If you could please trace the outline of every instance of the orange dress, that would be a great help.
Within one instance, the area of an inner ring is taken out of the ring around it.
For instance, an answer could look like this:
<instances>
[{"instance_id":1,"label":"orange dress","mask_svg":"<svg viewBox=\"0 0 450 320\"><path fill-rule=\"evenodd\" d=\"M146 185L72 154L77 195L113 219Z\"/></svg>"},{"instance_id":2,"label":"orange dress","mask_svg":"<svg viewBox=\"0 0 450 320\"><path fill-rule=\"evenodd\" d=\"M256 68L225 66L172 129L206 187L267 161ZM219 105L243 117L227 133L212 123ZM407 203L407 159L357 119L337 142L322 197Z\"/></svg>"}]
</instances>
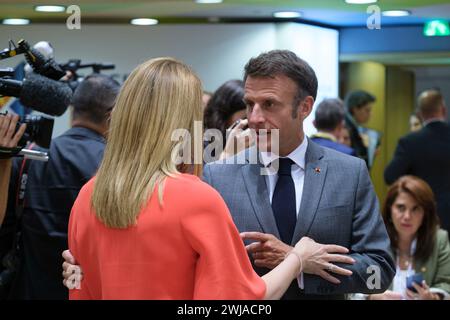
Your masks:
<instances>
[{"instance_id":1,"label":"orange dress","mask_svg":"<svg viewBox=\"0 0 450 320\"><path fill-rule=\"evenodd\" d=\"M182 174L174 178L166 178L162 207L155 192L138 216L137 225L126 229L117 229L109 228L99 221L91 208L91 198L95 178L90 180L81 190L71 212L68 234L69 249L83 270L83 278L80 289L70 290L70 299L263 299L266 289L264 281L254 272L242 241L230 215L229 210L218 192L195 176Z\"/></svg>"}]
</instances>

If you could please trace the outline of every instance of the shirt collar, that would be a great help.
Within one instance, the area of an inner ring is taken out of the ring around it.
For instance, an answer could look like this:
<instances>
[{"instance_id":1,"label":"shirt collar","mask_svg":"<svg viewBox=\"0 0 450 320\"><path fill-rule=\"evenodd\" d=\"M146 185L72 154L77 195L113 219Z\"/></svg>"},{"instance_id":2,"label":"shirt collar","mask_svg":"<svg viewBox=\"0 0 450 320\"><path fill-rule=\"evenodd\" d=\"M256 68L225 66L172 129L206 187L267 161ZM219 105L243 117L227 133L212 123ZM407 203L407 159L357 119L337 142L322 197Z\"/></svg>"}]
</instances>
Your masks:
<instances>
[{"instance_id":1,"label":"shirt collar","mask_svg":"<svg viewBox=\"0 0 450 320\"><path fill-rule=\"evenodd\" d=\"M78 127L73 127L68 130L64 133L62 134L67 135L77 135L87 137L91 139L106 143L106 139L101 135L97 132L88 128L84 127L76 126Z\"/></svg>"},{"instance_id":2,"label":"shirt collar","mask_svg":"<svg viewBox=\"0 0 450 320\"><path fill-rule=\"evenodd\" d=\"M337 142L337 140L335 136L331 134L326 132L318 131L318 132L312 135L311 137L317 138L321 138L333 141L333 142Z\"/></svg>"},{"instance_id":3,"label":"shirt collar","mask_svg":"<svg viewBox=\"0 0 450 320\"><path fill-rule=\"evenodd\" d=\"M305 166L305 160L306 152L308 144L308 140L305 135L302 142L295 150L294 150L288 155L285 157L290 159L297 165L304 170ZM264 166L267 167L274 161L281 157L271 152L261 152L261 161Z\"/></svg>"},{"instance_id":4,"label":"shirt collar","mask_svg":"<svg viewBox=\"0 0 450 320\"><path fill-rule=\"evenodd\" d=\"M444 122L446 121L440 118L432 118L430 119L429 119L423 122L423 126L426 126L431 123L438 122Z\"/></svg>"}]
</instances>

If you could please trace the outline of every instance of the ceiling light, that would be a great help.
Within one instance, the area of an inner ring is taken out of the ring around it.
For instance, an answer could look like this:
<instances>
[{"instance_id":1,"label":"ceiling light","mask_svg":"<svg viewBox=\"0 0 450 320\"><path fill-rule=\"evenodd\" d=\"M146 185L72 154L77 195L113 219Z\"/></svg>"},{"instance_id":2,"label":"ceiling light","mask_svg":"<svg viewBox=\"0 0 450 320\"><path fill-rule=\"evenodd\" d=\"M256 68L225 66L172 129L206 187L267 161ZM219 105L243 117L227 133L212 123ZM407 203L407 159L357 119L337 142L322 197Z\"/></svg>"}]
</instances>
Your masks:
<instances>
[{"instance_id":1,"label":"ceiling light","mask_svg":"<svg viewBox=\"0 0 450 320\"><path fill-rule=\"evenodd\" d=\"M392 17L398 17L409 16L411 13L409 11L405 10L391 10L387 11L383 11L382 14L383 16Z\"/></svg>"},{"instance_id":2,"label":"ceiling light","mask_svg":"<svg viewBox=\"0 0 450 320\"><path fill-rule=\"evenodd\" d=\"M63 12L67 9L63 6L59 5L37 5L39 6L35 6L34 10L40 12Z\"/></svg>"},{"instance_id":3,"label":"ceiling light","mask_svg":"<svg viewBox=\"0 0 450 320\"><path fill-rule=\"evenodd\" d=\"M195 0L196 3L201 4L208 4L221 3L224 1L222 0Z\"/></svg>"},{"instance_id":4,"label":"ceiling light","mask_svg":"<svg viewBox=\"0 0 450 320\"><path fill-rule=\"evenodd\" d=\"M375 3L379 0L345 0L346 3L351 4L368 4Z\"/></svg>"},{"instance_id":5,"label":"ceiling light","mask_svg":"<svg viewBox=\"0 0 450 320\"><path fill-rule=\"evenodd\" d=\"M281 11L279 12L274 12L273 15L276 18L297 18L301 16L301 14L300 12L290 11Z\"/></svg>"},{"instance_id":6,"label":"ceiling light","mask_svg":"<svg viewBox=\"0 0 450 320\"><path fill-rule=\"evenodd\" d=\"M136 18L131 20L130 23L134 25L142 25L140 26L147 25L154 25L158 24L158 20L154 19L146 18Z\"/></svg>"},{"instance_id":7,"label":"ceiling light","mask_svg":"<svg viewBox=\"0 0 450 320\"><path fill-rule=\"evenodd\" d=\"M7 25L26 25L30 23L30 20L28 19L15 18L12 18L8 19L4 19L2 22L2 24Z\"/></svg>"}]
</instances>

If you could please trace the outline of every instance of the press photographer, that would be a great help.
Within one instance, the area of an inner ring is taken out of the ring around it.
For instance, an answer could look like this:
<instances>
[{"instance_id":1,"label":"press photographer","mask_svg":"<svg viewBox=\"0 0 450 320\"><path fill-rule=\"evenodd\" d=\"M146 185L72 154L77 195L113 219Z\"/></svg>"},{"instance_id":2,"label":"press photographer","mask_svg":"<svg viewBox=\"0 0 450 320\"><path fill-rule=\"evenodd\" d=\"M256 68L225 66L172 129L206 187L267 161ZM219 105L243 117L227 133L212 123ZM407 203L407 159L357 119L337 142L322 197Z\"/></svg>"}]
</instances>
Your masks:
<instances>
[{"instance_id":1,"label":"press photographer","mask_svg":"<svg viewBox=\"0 0 450 320\"><path fill-rule=\"evenodd\" d=\"M20 125L17 131L17 126L19 117L17 116L8 115L0 117L0 148L11 149L16 149L18 143L24 133L26 128L26 124ZM0 226L1 226L4 218L7 202L7 192L2 192L7 189L9 184L12 164L12 158L6 158L4 159L0 159ZM0 282L0 297L4 296L9 287L7 283L11 282L14 272L14 266L10 265L11 268L7 270L0 266L1 273ZM0 252L10 251L11 247L11 244L0 240ZM9 263L12 261L6 261L6 258L4 263Z\"/></svg>"},{"instance_id":2,"label":"press photographer","mask_svg":"<svg viewBox=\"0 0 450 320\"><path fill-rule=\"evenodd\" d=\"M17 127L19 118L17 115L13 116L9 114L5 116L0 116L0 149L8 149L12 150L16 149L18 144L24 133L26 128L26 124L21 124L17 131ZM8 187L10 176L12 162L11 158L0 158L0 190L4 190ZM0 192L0 227L3 221L6 208L7 198L7 194L4 192Z\"/></svg>"},{"instance_id":3,"label":"press photographer","mask_svg":"<svg viewBox=\"0 0 450 320\"><path fill-rule=\"evenodd\" d=\"M67 299L67 290L62 286L60 266L62 262L60 254L67 246L67 226L71 207L81 188L95 173L103 155L109 115L113 107L120 85L110 77L98 73L85 78L78 86L72 97L72 127L62 135L52 140L49 151L36 146L37 151L48 151L49 162L27 161L28 165L25 180L23 173L23 159L13 159L11 179L9 184L8 201L5 219L0 232L0 243L12 245L14 238L15 225L19 225L18 259L11 259L8 261L18 261L18 267L11 284L11 290L6 294L9 299ZM17 202L18 194L24 195L22 203ZM22 87L22 94L27 93L24 80ZM23 212L18 223L17 211ZM2 251L0 255L3 259L7 252ZM0 275L0 283L4 271ZM6 193L3 188L0 193ZM26 187L22 185L26 180Z\"/></svg>"},{"instance_id":4,"label":"press photographer","mask_svg":"<svg viewBox=\"0 0 450 320\"><path fill-rule=\"evenodd\" d=\"M26 107L42 112L49 115L58 116L62 115L66 110L70 103L72 92L69 86L65 83L57 80L66 74L56 63L53 59L44 57L37 49L31 48L25 40L20 40L17 47L11 40L8 48L0 52L0 61L20 54L24 54L28 63L27 67L38 73L29 71L23 81L12 79L15 71L11 68L0 68L0 96L8 96L18 98L19 102ZM43 116L25 115L21 121L25 123L29 123L27 131L24 136L18 147L9 150L4 148L0 149L0 158L15 156L19 154L20 148L25 147L26 142L32 141L45 148L49 148L53 127L53 119Z\"/></svg>"}]
</instances>

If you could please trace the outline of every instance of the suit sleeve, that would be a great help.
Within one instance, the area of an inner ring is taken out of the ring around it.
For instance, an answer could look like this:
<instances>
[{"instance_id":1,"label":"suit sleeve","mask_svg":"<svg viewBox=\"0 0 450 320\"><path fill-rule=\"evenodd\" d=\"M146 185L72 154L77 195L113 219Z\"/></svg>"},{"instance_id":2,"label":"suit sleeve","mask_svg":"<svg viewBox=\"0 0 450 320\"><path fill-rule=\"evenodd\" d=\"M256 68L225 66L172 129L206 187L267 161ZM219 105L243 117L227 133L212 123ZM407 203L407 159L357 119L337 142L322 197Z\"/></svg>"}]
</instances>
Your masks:
<instances>
[{"instance_id":1,"label":"suit sleeve","mask_svg":"<svg viewBox=\"0 0 450 320\"><path fill-rule=\"evenodd\" d=\"M360 165L358 182L358 186L356 191L352 227L351 256L356 262L352 265L340 265L354 272L351 277L339 277L341 283L337 288L338 293L351 293L358 292L370 294L384 292L390 285L395 273L395 264L390 252L390 241L383 221L380 213L378 201L366 167L363 161L359 161Z\"/></svg>"},{"instance_id":2,"label":"suit sleeve","mask_svg":"<svg viewBox=\"0 0 450 320\"><path fill-rule=\"evenodd\" d=\"M404 138L400 139L394 154L393 158L386 168L385 167L384 176L385 182L389 185L393 183L400 177L408 173L410 169L410 155L407 154L407 144Z\"/></svg>"},{"instance_id":3,"label":"suit sleeve","mask_svg":"<svg viewBox=\"0 0 450 320\"><path fill-rule=\"evenodd\" d=\"M445 291L450 295L450 246L448 238L448 233L443 230L439 230L440 234L438 240L436 244L438 247L438 253L437 270L432 283L431 282L430 287L440 289Z\"/></svg>"},{"instance_id":4,"label":"suit sleeve","mask_svg":"<svg viewBox=\"0 0 450 320\"><path fill-rule=\"evenodd\" d=\"M216 191L209 187L207 192L203 193L200 201L196 201L195 208L190 209L188 213L182 218L182 227L183 233L189 243L198 255L195 271L194 299L261 299L265 296L266 287L264 282L255 272L252 267L243 243L229 213L228 209L223 200Z\"/></svg>"},{"instance_id":5,"label":"suit sleeve","mask_svg":"<svg viewBox=\"0 0 450 320\"><path fill-rule=\"evenodd\" d=\"M202 180L208 184L212 186L212 180L210 167L209 165L205 165L203 171L203 173Z\"/></svg>"}]
</instances>

